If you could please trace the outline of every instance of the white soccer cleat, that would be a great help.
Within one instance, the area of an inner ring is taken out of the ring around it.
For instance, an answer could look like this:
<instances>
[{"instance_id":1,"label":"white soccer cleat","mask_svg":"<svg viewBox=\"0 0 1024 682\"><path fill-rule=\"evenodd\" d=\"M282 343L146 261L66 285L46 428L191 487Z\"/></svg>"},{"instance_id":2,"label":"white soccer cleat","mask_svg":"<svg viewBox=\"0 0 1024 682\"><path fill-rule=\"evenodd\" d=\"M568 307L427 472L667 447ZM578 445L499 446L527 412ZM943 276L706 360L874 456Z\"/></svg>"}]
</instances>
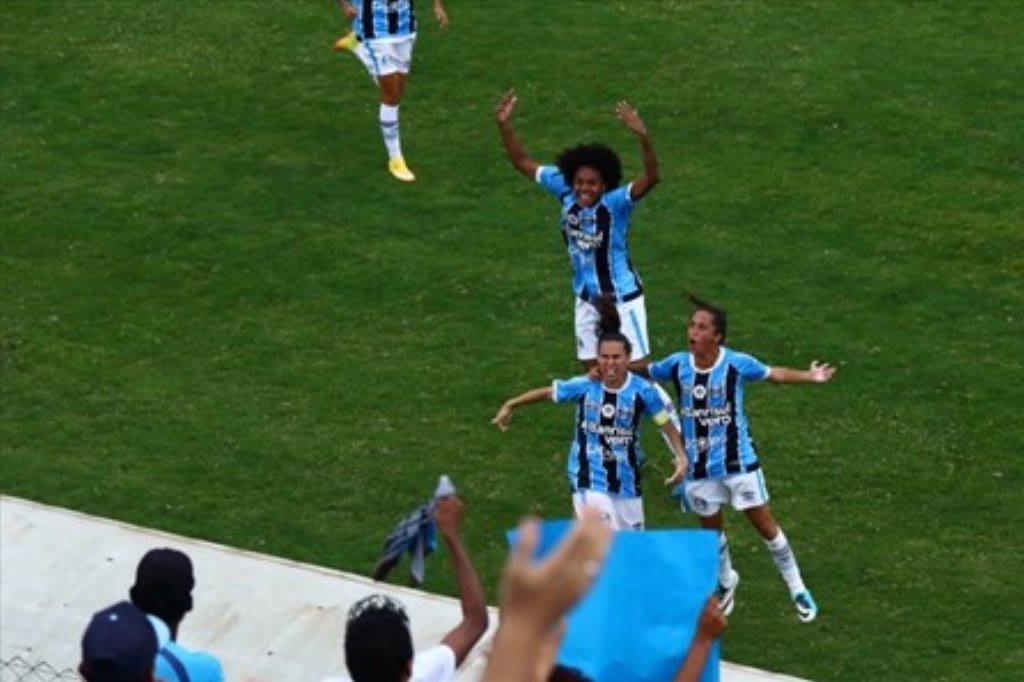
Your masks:
<instances>
[{"instance_id":1,"label":"white soccer cleat","mask_svg":"<svg viewBox=\"0 0 1024 682\"><path fill-rule=\"evenodd\" d=\"M792 596L794 605L796 609L799 620L804 623L808 623L814 620L818 614L818 607L810 592L806 589Z\"/></svg>"},{"instance_id":2,"label":"white soccer cleat","mask_svg":"<svg viewBox=\"0 0 1024 682\"><path fill-rule=\"evenodd\" d=\"M720 582L717 585L714 593L719 602L719 608L725 616L729 616L733 611L735 604L734 598L736 589L738 586L740 578L739 573L732 569L731 576L731 584L727 587Z\"/></svg>"}]
</instances>

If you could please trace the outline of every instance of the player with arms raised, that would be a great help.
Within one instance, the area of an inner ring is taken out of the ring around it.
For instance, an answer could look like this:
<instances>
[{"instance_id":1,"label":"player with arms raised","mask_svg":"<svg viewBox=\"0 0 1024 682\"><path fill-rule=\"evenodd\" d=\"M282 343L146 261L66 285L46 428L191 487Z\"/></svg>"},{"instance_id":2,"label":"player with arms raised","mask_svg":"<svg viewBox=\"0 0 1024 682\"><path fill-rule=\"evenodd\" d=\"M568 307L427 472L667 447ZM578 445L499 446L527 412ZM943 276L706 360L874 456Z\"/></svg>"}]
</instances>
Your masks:
<instances>
[{"instance_id":1,"label":"player with arms raised","mask_svg":"<svg viewBox=\"0 0 1024 682\"><path fill-rule=\"evenodd\" d=\"M597 363L597 338L594 330L600 317L595 302L602 296L612 296L623 324L623 332L630 342L633 361L649 354L645 301L641 280L630 259L628 240L631 216L636 202L648 194L660 181L657 159L645 125L637 112L628 102L620 101L616 108L617 116L639 139L644 169L632 182L621 188L621 161L613 150L601 144L586 144L567 149L557 158L555 166L543 166L528 156L513 130L511 118L518 99L511 89L498 101L495 117L508 158L519 172L538 183L558 200L561 206L561 230L572 265L575 301L575 326L578 357L588 369Z\"/></svg>"},{"instance_id":2,"label":"player with arms raised","mask_svg":"<svg viewBox=\"0 0 1024 682\"><path fill-rule=\"evenodd\" d=\"M807 371L766 365L753 357L724 347L728 320L724 310L691 296L695 308L688 322L689 350L678 352L656 363L636 363L630 367L642 375L673 384L678 397L678 408L684 445L690 465L683 487L683 505L697 514L703 527L719 532L719 583L717 592L724 614L732 613L739 576L733 568L724 529L722 506L727 504L744 513L763 539L788 587L799 618L802 622L810 622L817 616L818 607L804 583L794 554L785 535L771 513L765 480L750 432L743 405L744 383L765 380L776 383L823 383L832 379L835 369L826 364L812 363Z\"/></svg>"}]
</instances>

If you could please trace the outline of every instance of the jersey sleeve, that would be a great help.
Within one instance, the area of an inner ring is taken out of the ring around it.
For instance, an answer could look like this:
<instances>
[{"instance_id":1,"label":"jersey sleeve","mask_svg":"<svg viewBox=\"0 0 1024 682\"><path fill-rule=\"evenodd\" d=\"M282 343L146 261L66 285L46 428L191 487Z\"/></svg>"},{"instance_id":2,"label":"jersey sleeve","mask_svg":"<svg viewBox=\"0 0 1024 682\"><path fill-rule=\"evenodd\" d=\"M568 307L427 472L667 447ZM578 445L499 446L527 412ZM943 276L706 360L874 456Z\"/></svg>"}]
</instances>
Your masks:
<instances>
[{"instance_id":1,"label":"jersey sleeve","mask_svg":"<svg viewBox=\"0 0 1024 682\"><path fill-rule=\"evenodd\" d=\"M632 183L625 185L608 192L604 196L604 201L612 211L630 213L634 206L634 202L630 194Z\"/></svg>"},{"instance_id":2,"label":"jersey sleeve","mask_svg":"<svg viewBox=\"0 0 1024 682\"><path fill-rule=\"evenodd\" d=\"M744 353L734 353L732 359L732 363L739 372L742 378L747 381L760 381L766 379L770 372L770 367L752 356Z\"/></svg>"},{"instance_id":3,"label":"jersey sleeve","mask_svg":"<svg viewBox=\"0 0 1024 682\"><path fill-rule=\"evenodd\" d=\"M657 362L651 363L648 367L648 372L651 378L660 381L668 381L672 379L675 374L680 361L679 354L674 354Z\"/></svg>"},{"instance_id":4,"label":"jersey sleeve","mask_svg":"<svg viewBox=\"0 0 1024 682\"><path fill-rule=\"evenodd\" d=\"M645 381L642 386L640 393L643 400L646 413L650 416L656 425L662 426L671 419L670 412L661 395L650 383Z\"/></svg>"},{"instance_id":5,"label":"jersey sleeve","mask_svg":"<svg viewBox=\"0 0 1024 682\"><path fill-rule=\"evenodd\" d=\"M577 399L585 394L592 380L585 376L581 376L566 380L555 380L552 384L552 400L556 403L562 403L571 401Z\"/></svg>"},{"instance_id":6,"label":"jersey sleeve","mask_svg":"<svg viewBox=\"0 0 1024 682\"><path fill-rule=\"evenodd\" d=\"M554 166L539 166L536 172L535 180L539 184L549 193L559 199L572 190L561 172Z\"/></svg>"}]
</instances>

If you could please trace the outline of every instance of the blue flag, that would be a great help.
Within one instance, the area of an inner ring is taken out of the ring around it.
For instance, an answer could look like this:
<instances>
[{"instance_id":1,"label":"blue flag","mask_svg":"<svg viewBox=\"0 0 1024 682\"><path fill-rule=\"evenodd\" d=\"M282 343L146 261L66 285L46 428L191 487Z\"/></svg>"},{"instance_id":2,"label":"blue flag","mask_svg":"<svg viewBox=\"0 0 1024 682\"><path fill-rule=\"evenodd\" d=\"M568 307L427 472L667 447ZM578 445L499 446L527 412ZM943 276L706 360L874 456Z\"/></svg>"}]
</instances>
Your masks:
<instances>
[{"instance_id":1,"label":"blue flag","mask_svg":"<svg viewBox=\"0 0 1024 682\"><path fill-rule=\"evenodd\" d=\"M558 656L559 663L579 669L597 682L665 682L672 679L680 667L695 633L697 620L717 581L718 549L716 532L701 530L659 530L615 533L606 563L592 588L568 615L568 628ZM571 522L561 520L541 523L541 539L534 559L539 559L554 549L571 526ZM708 658L701 682L718 682L720 647L716 642ZM519 531L508 531L509 546L514 546Z\"/></svg>"}]
</instances>

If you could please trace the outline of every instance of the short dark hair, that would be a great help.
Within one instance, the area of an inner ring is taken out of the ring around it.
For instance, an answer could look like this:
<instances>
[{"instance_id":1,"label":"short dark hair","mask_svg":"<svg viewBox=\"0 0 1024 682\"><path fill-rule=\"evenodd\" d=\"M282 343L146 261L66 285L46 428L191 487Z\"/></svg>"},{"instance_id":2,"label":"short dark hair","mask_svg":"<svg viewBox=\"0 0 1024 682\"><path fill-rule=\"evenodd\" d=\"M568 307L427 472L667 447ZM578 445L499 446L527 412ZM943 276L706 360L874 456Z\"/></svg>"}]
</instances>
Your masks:
<instances>
[{"instance_id":1,"label":"short dark hair","mask_svg":"<svg viewBox=\"0 0 1024 682\"><path fill-rule=\"evenodd\" d=\"M691 293L686 295L695 308L693 312L700 311L705 311L711 315L713 324L715 329L721 336L721 343L725 342L727 334L727 314L724 308L719 307L704 300Z\"/></svg>"},{"instance_id":2,"label":"short dark hair","mask_svg":"<svg viewBox=\"0 0 1024 682\"><path fill-rule=\"evenodd\" d=\"M171 548L155 548L144 554L137 567L135 584L130 588L130 599L133 604L147 613L158 617L173 629L193 607L192 591L195 585L192 562L185 553Z\"/></svg>"},{"instance_id":3,"label":"short dark hair","mask_svg":"<svg viewBox=\"0 0 1024 682\"><path fill-rule=\"evenodd\" d=\"M397 601L382 594L373 594L354 603L349 612L344 637L345 662L353 682L398 682L408 670L414 656L414 651L409 626L409 621L404 609Z\"/></svg>"},{"instance_id":4,"label":"short dark hair","mask_svg":"<svg viewBox=\"0 0 1024 682\"><path fill-rule=\"evenodd\" d=\"M627 356L632 353L632 347L628 337L621 333L621 319L618 312L615 298L608 294L604 294L595 299L592 303L599 313L599 320L596 327L597 345L599 350L602 343L607 341L620 342L624 345Z\"/></svg>"},{"instance_id":5,"label":"short dark hair","mask_svg":"<svg viewBox=\"0 0 1024 682\"><path fill-rule=\"evenodd\" d=\"M557 663L552 669L546 682L593 682L593 680L585 675L581 670L565 666Z\"/></svg>"},{"instance_id":6,"label":"short dark hair","mask_svg":"<svg viewBox=\"0 0 1024 682\"><path fill-rule=\"evenodd\" d=\"M615 151L605 145L597 143L582 144L563 150L556 159L556 165L570 186L578 170L582 167L592 167L598 172L608 189L614 189L620 185L622 178L621 160Z\"/></svg>"}]
</instances>

